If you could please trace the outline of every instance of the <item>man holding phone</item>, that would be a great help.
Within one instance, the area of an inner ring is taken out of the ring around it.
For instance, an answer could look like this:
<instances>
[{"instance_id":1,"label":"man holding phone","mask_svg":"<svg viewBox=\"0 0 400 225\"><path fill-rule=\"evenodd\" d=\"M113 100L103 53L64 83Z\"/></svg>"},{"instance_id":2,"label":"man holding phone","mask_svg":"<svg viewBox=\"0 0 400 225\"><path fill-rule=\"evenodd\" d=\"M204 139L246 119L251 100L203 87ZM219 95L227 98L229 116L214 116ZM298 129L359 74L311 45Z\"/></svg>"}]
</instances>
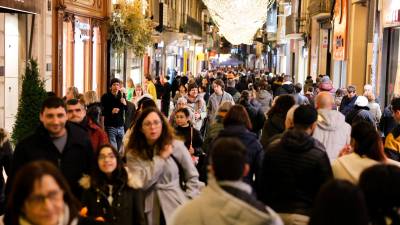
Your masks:
<instances>
[{"instance_id":1,"label":"man holding phone","mask_svg":"<svg viewBox=\"0 0 400 225\"><path fill-rule=\"evenodd\" d=\"M117 78L113 78L110 82L110 88L108 92L101 97L101 103L103 108L103 112L105 129L108 135L111 146L112 144L116 149L120 150L122 142L122 139L124 135L124 112L127 108L125 93L122 93L121 88L121 81Z\"/></svg>"}]
</instances>

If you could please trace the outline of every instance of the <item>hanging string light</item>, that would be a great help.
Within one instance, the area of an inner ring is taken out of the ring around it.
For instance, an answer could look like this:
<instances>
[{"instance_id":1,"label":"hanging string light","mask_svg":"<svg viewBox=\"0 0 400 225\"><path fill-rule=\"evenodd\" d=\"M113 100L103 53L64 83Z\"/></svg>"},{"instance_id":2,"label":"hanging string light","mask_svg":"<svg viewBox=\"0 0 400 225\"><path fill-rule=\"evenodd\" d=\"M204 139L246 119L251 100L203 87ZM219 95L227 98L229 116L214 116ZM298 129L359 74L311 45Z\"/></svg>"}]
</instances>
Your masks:
<instances>
[{"instance_id":1,"label":"hanging string light","mask_svg":"<svg viewBox=\"0 0 400 225\"><path fill-rule=\"evenodd\" d=\"M271 7L275 0L203 0L208 9L213 20L218 27L220 32L230 43L235 45L242 44L252 44L254 35L261 26L265 23L268 9Z\"/></svg>"}]
</instances>

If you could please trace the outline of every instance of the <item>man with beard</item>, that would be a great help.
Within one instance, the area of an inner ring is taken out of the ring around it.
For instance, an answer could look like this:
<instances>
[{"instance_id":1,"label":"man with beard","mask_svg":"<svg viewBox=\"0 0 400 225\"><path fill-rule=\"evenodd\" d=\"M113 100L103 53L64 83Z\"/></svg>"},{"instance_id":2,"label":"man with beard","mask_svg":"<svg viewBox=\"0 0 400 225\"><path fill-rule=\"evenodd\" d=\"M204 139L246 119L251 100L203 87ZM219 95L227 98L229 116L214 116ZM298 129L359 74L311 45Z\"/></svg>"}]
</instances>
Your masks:
<instances>
[{"instance_id":1,"label":"man with beard","mask_svg":"<svg viewBox=\"0 0 400 225\"><path fill-rule=\"evenodd\" d=\"M78 182L81 177L89 172L93 158L93 152L90 140L88 134L76 124L67 121L67 116L65 103L61 98L55 97L50 97L43 102L40 113L40 118L41 124L34 133L17 143L14 154L11 174L7 182L7 191L10 191L12 182L17 171L24 165L30 162L38 160L46 160L52 163L59 168L67 180L75 196L79 199L82 191Z\"/></svg>"}]
</instances>

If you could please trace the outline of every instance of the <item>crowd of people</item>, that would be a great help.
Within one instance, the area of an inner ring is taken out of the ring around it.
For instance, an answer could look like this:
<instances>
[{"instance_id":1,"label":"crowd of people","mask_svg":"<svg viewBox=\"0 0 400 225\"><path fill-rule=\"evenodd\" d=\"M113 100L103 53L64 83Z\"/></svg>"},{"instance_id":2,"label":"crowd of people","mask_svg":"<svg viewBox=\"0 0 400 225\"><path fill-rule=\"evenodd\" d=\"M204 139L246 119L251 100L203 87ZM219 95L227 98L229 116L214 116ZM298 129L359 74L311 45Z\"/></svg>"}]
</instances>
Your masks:
<instances>
[{"instance_id":1,"label":"crowd of people","mask_svg":"<svg viewBox=\"0 0 400 225\"><path fill-rule=\"evenodd\" d=\"M389 105L382 110L371 85L364 85L363 95L357 95L356 86L335 89L330 76L307 77L303 84L294 82L290 75L275 75L238 68L223 68L204 72L196 77L178 75L172 79L162 76L154 80L147 76L143 85L127 80L126 88L117 77L110 80L108 92L98 98L95 91L80 93L72 86L63 98L51 94L43 103L39 116L41 125L28 136L13 146L6 131L0 128L0 167L8 177L0 176L0 207L1 221L6 225L74 225L78 224L145 225L235 224L304 225L368 225L400 225L400 157L400 97L394 96Z\"/></svg>"}]
</instances>

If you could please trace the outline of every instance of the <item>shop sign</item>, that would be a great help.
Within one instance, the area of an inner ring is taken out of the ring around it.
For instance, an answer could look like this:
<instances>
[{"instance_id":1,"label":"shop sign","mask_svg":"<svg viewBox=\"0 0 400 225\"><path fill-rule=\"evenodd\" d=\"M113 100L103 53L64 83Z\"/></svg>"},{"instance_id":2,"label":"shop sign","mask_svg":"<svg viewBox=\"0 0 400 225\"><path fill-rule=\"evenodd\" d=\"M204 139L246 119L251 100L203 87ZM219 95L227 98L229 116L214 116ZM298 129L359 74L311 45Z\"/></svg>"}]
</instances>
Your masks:
<instances>
[{"instance_id":1,"label":"shop sign","mask_svg":"<svg viewBox=\"0 0 400 225\"><path fill-rule=\"evenodd\" d=\"M333 59L338 61L342 61L345 60L346 54L346 48L347 26L347 0L337 0L335 4L334 13L334 23L333 44Z\"/></svg>"}]
</instances>

